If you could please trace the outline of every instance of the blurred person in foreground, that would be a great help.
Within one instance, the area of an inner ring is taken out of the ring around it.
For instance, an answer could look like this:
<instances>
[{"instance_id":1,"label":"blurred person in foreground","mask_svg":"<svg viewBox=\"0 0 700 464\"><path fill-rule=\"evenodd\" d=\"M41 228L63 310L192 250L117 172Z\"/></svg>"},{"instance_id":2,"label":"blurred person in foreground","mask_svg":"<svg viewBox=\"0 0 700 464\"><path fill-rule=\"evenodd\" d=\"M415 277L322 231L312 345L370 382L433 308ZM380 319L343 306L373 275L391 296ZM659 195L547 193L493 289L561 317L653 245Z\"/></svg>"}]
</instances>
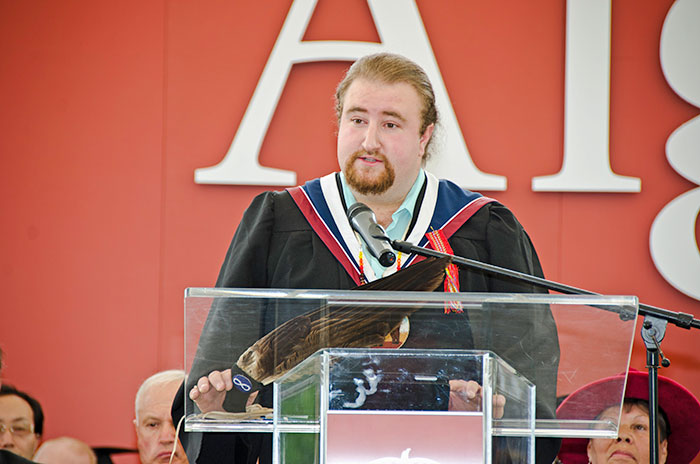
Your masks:
<instances>
[{"instance_id":1,"label":"blurred person in foreground","mask_svg":"<svg viewBox=\"0 0 700 464\"><path fill-rule=\"evenodd\" d=\"M3 409L0 405L0 464L29 464L33 462L13 452L16 448L15 441L22 442L24 433L28 428L31 431L25 435L31 443L36 438L38 443L38 437L32 437L31 427L26 427L23 422L14 422L11 417L6 417L2 411ZM2 387L2 370L3 354L2 349L0 349L0 390ZM12 398L5 398L4 403L12 402ZM0 398L0 404L3 403L1 396ZM43 412L42 414L42 428L43 426ZM6 419L10 419L8 423Z\"/></svg>"},{"instance_id":2,"label":"blurred person in foreground","mask_svg":"<svg viewBox=\"0 0 700 464\"><path fill-rule=\"evenodd\" d=\"M558 458L562 464L589 464L625 463L648 464L650 460L650 421L648 373L631 369L628 376L621 413L620 410L618 393L624 380L623 374L602 379L583 386L565 399L556 411L559 418L602 419L615 423L620 417L618 439L596 438L592 439L564 438ZM680 384L666 377L658 376L659 413L657 429L659 433L659 463L664 464L689 464L700 451L700 402L692 393Z\"/></svg>"},{"instance_id":3,"label":"blurred person in foreground","mask_svg":"<svg viewBox=\"0 0 700 464\"><path fill-rule=\"evenodd\" d=\"M183 370L169 370L154 374L143 382L136 395L135 404L135 418L134 422L137 436L137 445L141 464L169 463L176 442L175 453L171 463L178 464L184 464L188 462L184 451L176 435L175 428L171 416L171 408L175 394L186 376Z\"/></svg>"},{"instance_id":4,"label":"blurred person in foreground","mask_svg":"<svg viewBox=\"0 0 700 464\"><path fill-rule=\"evenodd\" d=\"M44 441L35 454L33 459L36 463L47 464L97 464L97 456L90 446L82 441L71 437L60 437Z\"/></svg>"}]
</instances>

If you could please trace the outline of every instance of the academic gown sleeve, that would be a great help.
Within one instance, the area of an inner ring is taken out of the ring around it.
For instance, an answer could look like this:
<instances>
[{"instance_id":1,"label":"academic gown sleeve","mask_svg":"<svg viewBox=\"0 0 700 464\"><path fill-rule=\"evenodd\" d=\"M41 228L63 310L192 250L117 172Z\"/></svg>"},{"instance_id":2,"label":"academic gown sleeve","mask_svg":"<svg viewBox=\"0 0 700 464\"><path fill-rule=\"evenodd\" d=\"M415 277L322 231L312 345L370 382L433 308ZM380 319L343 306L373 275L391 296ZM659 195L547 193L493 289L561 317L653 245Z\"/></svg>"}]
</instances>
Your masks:
<instances>
[{"instance_id":1,"label":"academic gown sleeve","mask_svg":"<svg viewBox=\"0 0 700 464\"><path fill-rule=\"evenodd\" d=\"M216 287L263 287L266 280L267 269L265 265L274 223L274 194L267 192L256 197L245 212L227 252L216 283ZM234 320L227 314L231 309L225 302L215 301L212 305L200 338L196 356L185 384L181 385L173 404L173 420L176 424L184 415L184 402L187 394L198 379L214 370L222 370L232 367L245 342L238 337L234 340L231 334L235 333ZM185 432L182 426L179 437L191 463L196 464L227 462L238 464L254 463L262 445L258 434L208 433ZM242 393L235 392L227 396L224 407L232 411L244 409L246 398ZM256 340L251 334L251 344Z\"/></svg>"},{"instance_id":2,"label":"academic gown sleeve","mask_svg":"<svg viewBox=\"0 0 700 464\"><path fill-rule=\"evenodd\" d=\"M265 192L257 196L246 210L229 247L216 282L218 288L280 288L347 289L355 286L354 282L311 228L288 193L283 192ZM231 317L232 308L225 302L213 302L201 335L196 357L188 377L187 385L181 387L173 409L173 417L178 420L184 413L184 396L201 376L207 375L214 370L222 370L232 367L242 352L273 328L274 324L261 320L260 325L252 330L248 325L245 331L236 326L236 319ZM243 434L207 433L203 434L181 434L181 439L191 461L199 464L224 462L245 463L256 463L258 453L262 453L260 462L268 462L269 444L260 442L270 438L265 434ZM233 390L225 399L224 408L230 411L244 410L247 395ZM236 315L260 310L254 304L247 308L237 304ZM269 387L258 396L264 404L270 401ZM281 321L274 316L277 325Z\"/></svg>"},{"instance_id":3,"label":"academic gown sleeve","mask_svg":"<svg viewBox=\"0 0 700 464\"><path fill-rule=\"evenodd\" d=\"M271 288L348 289L356 285L318 236L311 228L288 193L284 192L265 192L256 197L245 212L227 252L216 283L216 287L231 288ZM248 308L239 302L234 309L225 302L214 302L211 308L201 336L196 360L192 368L189 381L191 387L199 377L212 371L231 367L243 351L283 321L284 311L276 307L270 321L261 320L259 326L242 328L236 324L242 318L231 318L233 310L236 314L255 313L259 311L260 302L254 302ZM227 398L227 410L240 410L244 403Z\"/></svg>"}]
</instances>

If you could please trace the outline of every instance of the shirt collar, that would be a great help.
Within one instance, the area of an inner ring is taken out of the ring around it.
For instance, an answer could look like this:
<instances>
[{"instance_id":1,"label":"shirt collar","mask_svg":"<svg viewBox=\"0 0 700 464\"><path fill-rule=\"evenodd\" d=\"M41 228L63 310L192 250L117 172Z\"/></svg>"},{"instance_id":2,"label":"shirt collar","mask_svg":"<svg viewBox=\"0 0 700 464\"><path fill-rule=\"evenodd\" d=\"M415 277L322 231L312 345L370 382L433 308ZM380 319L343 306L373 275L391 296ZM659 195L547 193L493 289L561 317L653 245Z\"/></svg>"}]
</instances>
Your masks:
<instances>
[{"instance_id":1,"label":"shirt collar","mask_svg":"<svg viewBox=\"0 0 700 464\"><path fill-rule=\"evenodd\" d=\"M403 240L408 228L411 223L417 199L426 180L425 171L421 168L413 185L400 206L392 215L392 221L386 229L387 236L393 240ZM368 251L365 244L361 241L363 253L375 274L378 277L382 275L386 269ZM341 171L340 176L342 191L347 206L354 204L356 200L346 181L344 174Z\"/></svg>"}]
</instances>

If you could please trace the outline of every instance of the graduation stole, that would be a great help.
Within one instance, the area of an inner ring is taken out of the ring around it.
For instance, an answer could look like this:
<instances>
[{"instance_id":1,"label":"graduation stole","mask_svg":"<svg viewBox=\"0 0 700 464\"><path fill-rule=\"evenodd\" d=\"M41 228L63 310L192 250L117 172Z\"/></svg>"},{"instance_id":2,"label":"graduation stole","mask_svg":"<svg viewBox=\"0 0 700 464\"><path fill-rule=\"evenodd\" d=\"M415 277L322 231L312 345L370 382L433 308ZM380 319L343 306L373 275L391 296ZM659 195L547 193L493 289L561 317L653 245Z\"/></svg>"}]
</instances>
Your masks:
<instances>
[{"instance_id":1,"label":"graduation stole","mask_svg":"<svg viewBox=\"0 0 700 464\"><path fill-rule=\"evenodd\" d=\"M425 234L431 247L437 251L449 254L454 254L454 253L442 230L440 229ZM445 268L444 291L450 293L455 293L459 292L459 269L455 264L451 263ZM463 312L463 308L460 301L451 301L445 304L445 313L454 312Z\"/></svg>"},{"instance_id":2,"label":"graduation stole","mask_svg":"<svg viewBox=\"0 0 700 464\"><path fill-rule=\"evenodd\" d=\"M336 181L335 172L324 177L307 182L303 185L287 189L299 209L315 232L357 285L362 284L362 274L358 260L362 248L348 220L343 202ZM495 200L464 189L447 180L438 180L431 174L426 172L426 188L422 203L416 206L417 216L413 227L404 241L452 254L448 239L474 214L483 206ZM447 270L448 277L445 282L445 291L458 292L459 286L457 266L451 265ZM412 253L402 264L402 268L425 258ZM368 281L377 280L370 266L364 266L364 274Z\"/></svg>"}]
</instances>

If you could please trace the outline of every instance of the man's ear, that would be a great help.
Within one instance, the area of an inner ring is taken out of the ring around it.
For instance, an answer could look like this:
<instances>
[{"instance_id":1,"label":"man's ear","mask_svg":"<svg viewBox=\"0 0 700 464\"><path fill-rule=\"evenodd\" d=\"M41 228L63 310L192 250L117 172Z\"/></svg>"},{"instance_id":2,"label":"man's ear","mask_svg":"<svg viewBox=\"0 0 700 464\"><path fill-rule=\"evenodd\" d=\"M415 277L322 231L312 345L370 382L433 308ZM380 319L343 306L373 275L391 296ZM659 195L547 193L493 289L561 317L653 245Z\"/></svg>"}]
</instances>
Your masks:
<instances>
[{"instance_id":1,"label":"man's ear","mask_svg":"<svg viewBox=\"0 0 700 464\"><path fill-rule=\"evenodd\" d=\"M420 157L424 159L425 157L425 151L426 147L432 136L434 129L434 124L430 124L425 130L423 134L421 135L419 140L420 148Z\"/></svg>"},{"instance_id":2,"label":"man's ear","mask_svg":"<svg viewBox=\"0 0 700 464\"><path fill-rule=\"evenodd\" d=\"M660 464L665 464L666 461L668 456L668 440L663 440L660 445L659 450L659 460Z\"/></svg>"},{"instance_id":3,"label":"man's ear","mask_svg":"<svg viewBox=\"0 0 700 464\"><path fill-rule=\"evenodd\" d=\"M434 130L434 123L431 123L425 130L423 134L421 135L420 140L421 146L424 151L425 147L431 138Z\"/></svg>"}]
</instances>

